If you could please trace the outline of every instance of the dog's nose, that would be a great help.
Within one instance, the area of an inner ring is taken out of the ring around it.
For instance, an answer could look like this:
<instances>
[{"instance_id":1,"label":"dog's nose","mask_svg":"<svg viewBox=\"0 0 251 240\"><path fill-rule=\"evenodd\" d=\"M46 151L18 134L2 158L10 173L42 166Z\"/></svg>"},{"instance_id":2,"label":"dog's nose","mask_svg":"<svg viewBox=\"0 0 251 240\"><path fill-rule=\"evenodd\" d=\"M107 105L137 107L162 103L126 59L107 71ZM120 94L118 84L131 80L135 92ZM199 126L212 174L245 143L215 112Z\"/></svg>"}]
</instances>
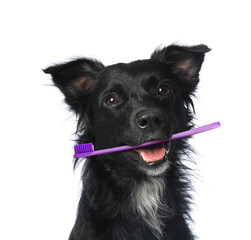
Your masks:
<instances>
[{"instance_id":1,"label":"dog's nose","mask_svg":"<svg viewBox=\"0 0 251 240\"><path fill-rule=\"evenodd\" d=\"M139 128L148 130L154 132L158 130L162 127L164 121L164 117L163 113L159 110L157 109L153 109L155 110L145 110L139 111L136 115L136 123Z\"/></svg>"}]
</instances>

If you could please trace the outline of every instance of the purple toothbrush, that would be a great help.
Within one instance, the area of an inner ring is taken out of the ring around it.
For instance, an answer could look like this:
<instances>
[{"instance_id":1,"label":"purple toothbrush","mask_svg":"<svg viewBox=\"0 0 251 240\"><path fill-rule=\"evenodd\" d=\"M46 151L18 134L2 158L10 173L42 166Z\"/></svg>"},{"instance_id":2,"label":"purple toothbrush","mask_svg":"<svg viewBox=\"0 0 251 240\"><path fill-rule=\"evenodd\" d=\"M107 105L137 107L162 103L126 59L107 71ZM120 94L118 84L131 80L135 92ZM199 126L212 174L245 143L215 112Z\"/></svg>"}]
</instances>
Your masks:
<instances>
[{"instance_id":1,"label":"purple toothbrush","mask_svg":"<svg viewBox=\"0 0 251 240\"><path fill-rule=\"evenodd\" d=\"M171 138L167 139L149 141L137 146L130 146L128 145L116 147L100 150L94 151L94 148L92 143L83 144L74 146L75 153L74 157L76 158L92 156L97 155L107 154L110 153L124 151L136 149L146 147L153 145L160 144L174 140L197 134L203 132L214 129L220 127L220 123L219 122L215 122L210 124L196 128L186 131L174 134Z\"/></svg>"}]
</instances>

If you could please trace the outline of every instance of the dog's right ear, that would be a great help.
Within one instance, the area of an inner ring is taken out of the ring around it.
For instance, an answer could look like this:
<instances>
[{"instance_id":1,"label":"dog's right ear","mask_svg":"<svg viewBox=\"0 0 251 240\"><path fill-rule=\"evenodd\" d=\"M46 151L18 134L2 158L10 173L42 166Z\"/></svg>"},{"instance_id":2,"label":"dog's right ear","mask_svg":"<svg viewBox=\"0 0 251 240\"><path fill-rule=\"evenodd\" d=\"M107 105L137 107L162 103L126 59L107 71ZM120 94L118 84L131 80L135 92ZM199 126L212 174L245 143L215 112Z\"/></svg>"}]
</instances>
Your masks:
<instances>
[{"instance_id":1,"label":"dog's right ear","mask_svg":"<svg viewBox=\"0 0 251 240\"><path fill-rule=\"evenodd\" d=\"M103 64L95 60L85 58L81 58L62 64L51 66L43 70L44 73L51 74L54 83L62 92L65 96L66 103L70 106L73 111L78 111L80 104L80 100L83 95L86 94L89 88L93 83L99 74L104 68Z\"/></svg>"}]
</instances>

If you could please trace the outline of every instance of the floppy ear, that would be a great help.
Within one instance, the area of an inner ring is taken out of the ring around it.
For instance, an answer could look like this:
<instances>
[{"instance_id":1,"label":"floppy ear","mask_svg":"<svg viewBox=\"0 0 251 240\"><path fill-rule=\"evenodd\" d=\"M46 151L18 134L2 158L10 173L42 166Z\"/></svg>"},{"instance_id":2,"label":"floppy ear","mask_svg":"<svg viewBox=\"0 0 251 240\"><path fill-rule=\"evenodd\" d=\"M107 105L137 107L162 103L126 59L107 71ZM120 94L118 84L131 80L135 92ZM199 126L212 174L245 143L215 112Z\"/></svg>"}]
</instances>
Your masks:
<instances>
[{"instance_id":1,"label":"floppy ear","mask_svg":"<svg viewBox=\"0 0 251 240\"><path fill-rule=\"evenodd\" d=\"M199 72L204 59L204 55L211 50L205 45L202 44L200 45L190 47L174 45L171 45L162 49L158 49L151 55L151 59L159 61L166 63L171 70L173 74L177 76L188 86L190 91L194 90L199 81Z\"/></svg>"},{"instance_id":2,"label":"floppy ear","mask_svg":"<svg viewBox=\"0 0 251 240\"><path fill-rule=\"evenodd\" d=\"M54 83L62 92L65 96L65 100L67 104L71 107L71 109L76 111L79 109L80 101L81 97L86 93L89 88L93 83L102 69L105 68L103 64L95 60L84 58L80 58L82 59L77 59L73 61L62 64L55 65L47 68L43 71L48 74L51 74Z\"/></svg>"}]
</instances>

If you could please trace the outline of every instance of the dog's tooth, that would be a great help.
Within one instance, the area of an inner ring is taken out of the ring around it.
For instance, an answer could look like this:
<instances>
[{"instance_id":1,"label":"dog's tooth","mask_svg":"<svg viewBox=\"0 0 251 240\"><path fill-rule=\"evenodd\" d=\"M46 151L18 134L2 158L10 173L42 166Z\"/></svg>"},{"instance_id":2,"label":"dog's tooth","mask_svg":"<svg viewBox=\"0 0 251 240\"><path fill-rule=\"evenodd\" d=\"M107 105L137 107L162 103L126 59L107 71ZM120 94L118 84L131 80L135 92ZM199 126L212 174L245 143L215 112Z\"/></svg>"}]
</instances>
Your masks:
<instances>
[{"instance_id":1,"label":"dog's tooth","mask_svg":"<svg viewBox=\"0 0 251 240\"><path fill-rule=\"evenodd\" d=\"M145 162L150 162L148 160L144 158L145 157L141 155L141 156Z\"/></svg>"},{"instance_id":2,"label":"dog's tooth","mask_svg":"<svg viewBox=\"0 0 251 240\"><path fill-rule=\"evenodd\" d=\"M169 142L166 148L165 153L166 154L168 154L170 152L171 146L170 148L170 144Z\"/></svg>"},{"instance_id":3,"label":"dog's tooth","mask_svg":"<svg viewBox=\"0 0 251 240\"><path fill-rule=\"evenodd\" d=\"M134 149L134 151L138 153L142 158L145 162L150 162L144 158L144 155L143 157L137 149Z\"/></svg>"},{"instance_id":4,"label":"dog's tooth","mask_svg":"<svg viewBox=\"0 0 251 240\"><path fill-rule=\"evenodd\" d=\"M152 162L148 163L148 165L153 165L154 163L155 162Z\"/></svg>"}]
</instances>

